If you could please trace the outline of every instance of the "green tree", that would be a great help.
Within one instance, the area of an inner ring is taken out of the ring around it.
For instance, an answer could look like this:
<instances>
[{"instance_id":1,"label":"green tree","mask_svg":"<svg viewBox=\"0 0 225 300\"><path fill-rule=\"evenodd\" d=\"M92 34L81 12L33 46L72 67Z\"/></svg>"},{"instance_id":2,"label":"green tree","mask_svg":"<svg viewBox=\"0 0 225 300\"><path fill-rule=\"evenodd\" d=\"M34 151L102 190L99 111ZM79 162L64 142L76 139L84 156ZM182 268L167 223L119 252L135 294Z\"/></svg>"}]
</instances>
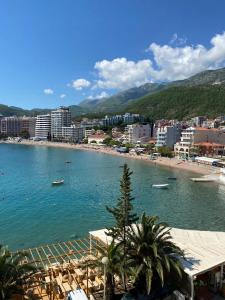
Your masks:
<instances>
[{"instance_id":1,"label":"green tree","mask_svg":"<svg viewBox=\"0 0 225 300\"><path fill-rule=\"evenodd\" d=\"M184 252L172 242L170 230L166 224L158 221L158 217L154 216L146 216L144 212L141 218L140 225L132 226L131 231L128 232L129 247L128 262L129 269L133 277L133 282L136 287L141 293L148 294L152 291L154 292L159 288L164 286L165 282L168 283L168 280L177 280L177 278L182 278L183 271L183 267L180 261L180 258L184 258Z\"/></svg>"},{"instance_id":2,"label":"green tree","mask_svg":"<svg viewBox=\"0 0 225 300\"><path fill-rule=\"evenodd\" d=\"M109 146L112 139L109 137L108 137L103 140L103 144L104 144L108 146Z\"/></svg>"},{"instance_id":3,"label":"green tree","mask_svg":"<svg viewBox=\"0 0 225 300\"><path fill-rule=\"evenodd\" d=\"M29 278L30 275L35 271L35 267L29 264L24 264L23 261L28 255L25 253L18 252L14 254L9 251L6 247L0 245L0 300L10 299L13 294L23 294L22 284L25 279Z\"/></svg>"},{"instance_id":4,"label":"green tree","mask_svg":"<svg viewBox=\"0 0 225 300\"><path fill-rule=\"evenodd\" d=\"M24 131L21 131L19 135L21 138L28 139L30 138L30 135L28 131L26 130L22 130Z\"/></svg>"},{"instance_id":5,"label":"green tree","mask_svg":"<svg viewBox=\"0 0 225 300\"><path fill-rule=\"evenodd\" d=\"M171 148L166 146L161 146L163 147L158 147L158 153L160 153L162 157L167 157L171 158L175 155L174 154Z\"/></svg>"},{"instance_id":6,"label":"green tree","mask_svg":"<svg viewBox=\"0 0 225 300\"><path fill-rule=\"evenodd\" d=\"M132 191L131 186L131 177L132 173L126 164L124 164L123 169L123 174L122 178L120 182L120 196L117 203L116 207L110 208L106 207L108 211L112 214L116 222L113 228L109 228L108 236L111 236L115 240L122 246L123 268L123 273L125 277L126 271L126 258L128 249L127 248L127 236L130 229L131 225L138 220L137 214L133 213L133 207L132 203L134 199L131 194ZM124 276L124 287L126 291L126 280Z\"/></svg>"}]
</instances>

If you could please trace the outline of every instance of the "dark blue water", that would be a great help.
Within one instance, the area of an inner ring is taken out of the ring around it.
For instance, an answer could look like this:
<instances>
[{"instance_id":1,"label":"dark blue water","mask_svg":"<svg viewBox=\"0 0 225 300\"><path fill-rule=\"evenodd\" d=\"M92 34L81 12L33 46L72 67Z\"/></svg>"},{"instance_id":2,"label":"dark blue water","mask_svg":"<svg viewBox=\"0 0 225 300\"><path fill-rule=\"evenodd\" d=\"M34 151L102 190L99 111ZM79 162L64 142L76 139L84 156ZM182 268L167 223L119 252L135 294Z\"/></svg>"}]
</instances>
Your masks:
<instances>
[{"instance_id":1,"label":"dark blue water","mask_svg":"<svg viewBox=\"0 0 225 300\"><path fill-rule=\"evenodd\" d=\"M132 177L133 191L135 198L135 208L138 213L145 211L149 214L156 214L160 216L161 220L166 221L172 226L209 230L225 230L225 187L214 184L204 183L199 184L192 182L188 179L196 174L155 166L153 164L140 161L136 161L93 152L45 147L0 144L0 190L0 243L7 244L11 249L26 248L42 244L68 240L74 238L79 238L87 235L89 231L105 227L112 223L112 219L105 209L106 205L110 206L115 205L119 192L119 180L122 172L121 165L126 161L134 173ZM177 181L171 182L169 190L158 190L151 187L152 183L166 183L168 175L177 177ZM50 182L59 178L65 178L65 185L53 187ZM65 161L73 161L66 165Z\"/></svg>"}]
</instances>

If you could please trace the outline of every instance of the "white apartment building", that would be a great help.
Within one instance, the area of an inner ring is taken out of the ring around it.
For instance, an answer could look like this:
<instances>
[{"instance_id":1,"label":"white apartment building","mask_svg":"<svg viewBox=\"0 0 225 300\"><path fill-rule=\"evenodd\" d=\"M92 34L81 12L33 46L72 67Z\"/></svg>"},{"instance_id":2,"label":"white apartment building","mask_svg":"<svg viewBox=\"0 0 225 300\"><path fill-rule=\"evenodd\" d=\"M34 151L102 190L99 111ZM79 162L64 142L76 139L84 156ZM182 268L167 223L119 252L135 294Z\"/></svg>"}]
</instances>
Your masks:
<instances>
[{"instance_id":1,"label":"white apartment building","mask_svg":"<svg viewBox=\"0 0 225 300\"><path fill-rule=\"evenodd\" d=\"M62 127L62 138L67 141L72 141L70 142L78 143L82 141L84 137L84 128L80 127L76 127L75 125L71 125L70 127Z\"/></svg>"},{"instance_id":2,"label":"white apartment building","mask_svg":"<svg viewBox=\"0 0 225 300\"><path fill-rule=\"evenodd\" d=\"M127 125L125 129L125 130L127 137L127 141L132 144L136 144L136 143L140 142L140 143L148 141L151 136L151 128L149 124L133 124L131 125Z\"/></svg>"},{"instance_id":3,"label":"white apartment building","mask_svg":"<svg viewBox=\"0 0 225 300\"><path fill-rule=\"evenodd\" d=\"M51 118L50 114L45 114L47 115L38 115L36 120L35 131L35 137L40 138L42 138L47 139L47 138L51 133Z\"/></svg>"},{"instance_id":4,"label":"white apartment building","mask_svg":"<svg viewBox=\"0 0 225 300\"><path fill-rule=\"evenodd\" d=\"M85 129L85 139L86 139L90 136L94 134L95 134L95 129Z\"/></svg>"},{"instance_id":5,"label":"white apartment building","mask_svg":"<svg viewBox=\"0 0 225 300\"><path fill-rule=\"evenodd\" d=\"M225 145L225 135L224 131L217 129L213 128L211 129L199 127L193 128L195 127L191 127L181 132L181 138L180 142L177 142L174 146L175 155L179 157L185 158L189 158L190 156L190 152L191 148L195 145L199 145L201 143L214 143L218 145Z\"/></svg>"},{"instance_id":6,"label":"white apartment building","mask_svg":"<svg viewBox=\"0 0 225 300\"><path fill-rule=\"evenodd\" d=\"M180 138L181 132L181 128L180 124L174 124L176 125L168 126L162 126L157 128L156 132L156 136L157 140L156 143L156 147L161 147L165 146L170 147L174 147L174 145Z\"/></svg>"},{"instance_id":7,"label":"white apartment building","mask_svg":"<svg viewBox=\"0 0 225 300\"><path fill-rule=\"evenodd\" d=\"M56 110L51 112L51 135L52 139L58 139L62 138L62 127L69 127L71 124L71 113L69 109L69 108L64 107L60 107L60 108Z\"/></svg>"}]
</instances>

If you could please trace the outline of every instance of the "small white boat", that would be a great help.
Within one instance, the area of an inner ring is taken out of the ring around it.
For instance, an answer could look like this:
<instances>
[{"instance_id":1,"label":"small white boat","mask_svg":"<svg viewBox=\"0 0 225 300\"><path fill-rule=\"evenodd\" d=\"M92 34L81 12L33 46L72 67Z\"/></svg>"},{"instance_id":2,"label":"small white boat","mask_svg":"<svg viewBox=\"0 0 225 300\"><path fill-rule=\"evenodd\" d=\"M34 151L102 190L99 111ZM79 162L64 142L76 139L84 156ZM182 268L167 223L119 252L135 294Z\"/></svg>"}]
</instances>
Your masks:
<instances>
[{"instance_id":1,"label":"small white boat","mask_svg":"<svg viewBox=\"0 0 225 300\"><path fill-rule=\"evenodd\" d=\"M60 180L56 180L52 182L52 185L60 185L64 183L64 179L58 179Z\"/></svg>"},{"instance_id":2,"label":"small white boat","mask_svg":"<svg viewBox=\"0 0 225 300\"><path fill-rule=\"evenodd\" d=\"M169 185L170 184L153 184L152 187L160 189L167 189Z\"/></svg>"},{"instance_id":3,"label":"small white boat","mask_svg":"<svg viewBox=\"0 0 225 300\"><path fill-rule=\"evenodd\" d=\"M210 178L202 177L198 177L200 178L189 178L194 182L211 182L216 181L214 179Z\"/></svg>"}]
</instances>

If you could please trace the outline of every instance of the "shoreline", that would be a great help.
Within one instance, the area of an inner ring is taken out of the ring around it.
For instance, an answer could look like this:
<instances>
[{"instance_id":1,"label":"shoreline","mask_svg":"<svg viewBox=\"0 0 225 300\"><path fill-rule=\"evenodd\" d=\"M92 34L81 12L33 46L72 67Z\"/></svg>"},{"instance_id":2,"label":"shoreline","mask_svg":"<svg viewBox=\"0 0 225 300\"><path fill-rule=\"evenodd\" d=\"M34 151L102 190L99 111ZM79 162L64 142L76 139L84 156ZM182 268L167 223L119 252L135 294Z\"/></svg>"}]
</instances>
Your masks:
<instances>
[{"instance_id":1,"label":"shoreline","mask_svg":"<svg viewBox=\"0 0 225 300\"><path fill-rule=\"evenodd\" d=\"M119 153L112 149L102 146L97 145L81 144L74 144L54 142L40 141L28 141L22 140L21 142L7 141L0 142L0 143L5 144L10 144L34 146L41 146L50 147L63 148L75 150L81 150L90 151L98 153L112 155L136 160L145 161L151 164L162 166L170 168L173 168L196 173L203 175L208 175L217 169L211 166L203 165L199 165L195 163L187 161L183 161L176 158L171 158L160 157L153 161L149 159L149 155L144 154L140 155L125 153Z\"/></svg>"}]
</instances>

